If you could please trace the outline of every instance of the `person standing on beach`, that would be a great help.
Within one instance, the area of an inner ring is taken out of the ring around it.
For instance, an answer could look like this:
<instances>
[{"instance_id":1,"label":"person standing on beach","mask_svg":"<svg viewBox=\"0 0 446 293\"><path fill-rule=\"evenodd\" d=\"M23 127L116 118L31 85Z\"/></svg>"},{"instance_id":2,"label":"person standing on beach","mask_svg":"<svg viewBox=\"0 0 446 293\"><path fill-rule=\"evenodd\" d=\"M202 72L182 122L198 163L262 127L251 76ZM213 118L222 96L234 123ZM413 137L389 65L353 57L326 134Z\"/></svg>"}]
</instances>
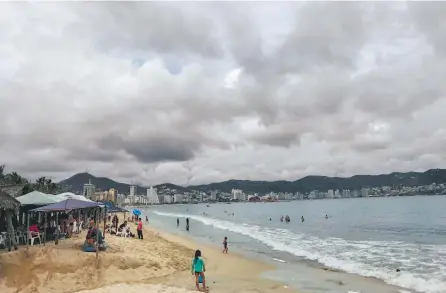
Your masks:
<instances>
[{"instance_id":1,"label":"person standing on beach","mask_svg":"<svg viewBox=\"0 0 446 293\"><path fill-rule=\"evenodd\" d=\"M118 226L118 222L119 222L117 215L115 214L112 219L112 227L115 227L117 230Z\"/></svg>"},{"instance_id":2,"label":"person standing on beach","mask_svg":"<svg viewBox=\"0 0 446 293\"><path fill-rule=\"evenodd\" d=\"M228 241L227 237L224 237L223 244L224 250L223 248L223 253L226 253L227 255L228 251Z\"/></svg>"},{"instance_id":3,"label":"person standing on beach","mask_svg":"<svg viewBox=\"0 0 446 293\"><path fill-rule=\"evenodd\" d=\"M189 218L186 218L186 231L189 231Z\"/></svg>"},{"instance_id":4,"label":"person standing on beach","mask_svg":"<svg viewBox=\"0 0 446 293\"><path fill-rule=\"evenodd\" d=\"M142 227L143 225L142 220L143 219L139 218L138 226L137 227L137 231L138 239L144 240L143 239Z\"/></svg>"},{"instance_id":5,"label":"person standing on beach","mask_svg":"<svg viewBox=\"0 0 446 293\"><path fill-rule=\"evenodd\" d=\"M191 269L192 275L195 275L196 281L196 287L198 291L201 291L199 285L202 281L203 287L203 291L206 291L207 287L206 288L205 277L204 272L206 271L205 266L204 260L201 257L201 252L200 250L196 250L194 259L192 260L192 264Z\"/></svg>"}]
</instances>

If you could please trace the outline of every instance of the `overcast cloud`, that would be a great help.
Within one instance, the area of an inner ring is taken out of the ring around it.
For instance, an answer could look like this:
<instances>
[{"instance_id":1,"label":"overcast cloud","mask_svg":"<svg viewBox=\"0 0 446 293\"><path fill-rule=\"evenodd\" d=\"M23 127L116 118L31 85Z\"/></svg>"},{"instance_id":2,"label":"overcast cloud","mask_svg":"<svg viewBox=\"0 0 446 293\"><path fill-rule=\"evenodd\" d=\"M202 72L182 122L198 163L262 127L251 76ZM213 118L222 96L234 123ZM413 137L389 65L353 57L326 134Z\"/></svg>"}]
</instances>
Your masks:
<instances>
[{"instance_id":1,"label":"overcast cloud","mask_svg":"<svg viewBox=\"0 0 446 293\"><path fill-rule=\"evenodd\" d=\"M7 164L7 171L17 171L31 179L45 175L60 180L86 170L97 176L105 176L125 182L135 182L147 185L165 182L188 185L235 179L270 180L295 180L306 175L349 176L357 174L374 174L398 171L419 171L446 166L446 3L359 2L229 3L0 3L0 164Z\"/></svg>"}]
</instances>

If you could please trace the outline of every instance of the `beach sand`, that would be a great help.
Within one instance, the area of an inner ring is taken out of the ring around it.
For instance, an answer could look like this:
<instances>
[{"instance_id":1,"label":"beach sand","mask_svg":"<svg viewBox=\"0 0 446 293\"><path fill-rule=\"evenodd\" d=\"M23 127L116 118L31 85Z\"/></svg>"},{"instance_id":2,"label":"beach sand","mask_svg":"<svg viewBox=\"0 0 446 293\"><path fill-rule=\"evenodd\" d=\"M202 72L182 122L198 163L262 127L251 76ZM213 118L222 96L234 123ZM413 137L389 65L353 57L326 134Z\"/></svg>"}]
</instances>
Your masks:
<instances>
[{"instance_id":1,"label":"beach sand","mask_svg":"<svg viewBox=\"0 0 446 293\"><path fill-rule=\"evenodd\" d=\"M122 293L139 292L155 293L160 292L184 293L195 291L194 277L191 275L190 268L195 249L200 249L206 264L206 280L211 292L265 293L273 291L279 293L292 292L294 291L279 283L260 278L260 274L273 268L263 263L234 254L223 255L217 248L197 244L189 240L145 227L144 240L106 235L107 251L99 253L98 270L96 266L96 253L84 253L79 249L85 238L85 231L78 237L60 241L58 246L48 242L45 246L36 245L28 248L21 246L18 251L0 254L0 293L65 293L72 292L93 293L118 292Z\"/></svg>"}]
</instances>

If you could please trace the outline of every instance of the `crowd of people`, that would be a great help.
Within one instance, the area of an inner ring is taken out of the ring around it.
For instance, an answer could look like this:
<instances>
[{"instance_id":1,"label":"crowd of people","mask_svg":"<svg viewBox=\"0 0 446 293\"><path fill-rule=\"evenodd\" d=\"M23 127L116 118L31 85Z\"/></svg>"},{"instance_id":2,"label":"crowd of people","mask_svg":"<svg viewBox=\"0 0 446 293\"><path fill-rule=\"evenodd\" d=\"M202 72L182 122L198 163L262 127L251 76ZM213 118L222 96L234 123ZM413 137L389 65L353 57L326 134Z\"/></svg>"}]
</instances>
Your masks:
<instances>
[{"instance_id":1,"label":"crowd of people","mask_svg":"<svg viewBox=\"0 0 446 293\"><path fill-rule=\"evenodd\" d=\"M136 236L140 239L143 240L143 223L142 218L139 217L135 215L133 215L126 220L121 224L119 224L119 220L117 216L115 214L111 220L111 226L110 223L107 227L108 232L109 231L111 235L125 236L133 238ZM136 230L136 235L131 231L131 227L128 223L134 223L137 225ZM146 215L146 221L147 225L149 223L148 218ZM110 221L111 216L109 216L108 219Z\"/></svg>"}]
</instances>

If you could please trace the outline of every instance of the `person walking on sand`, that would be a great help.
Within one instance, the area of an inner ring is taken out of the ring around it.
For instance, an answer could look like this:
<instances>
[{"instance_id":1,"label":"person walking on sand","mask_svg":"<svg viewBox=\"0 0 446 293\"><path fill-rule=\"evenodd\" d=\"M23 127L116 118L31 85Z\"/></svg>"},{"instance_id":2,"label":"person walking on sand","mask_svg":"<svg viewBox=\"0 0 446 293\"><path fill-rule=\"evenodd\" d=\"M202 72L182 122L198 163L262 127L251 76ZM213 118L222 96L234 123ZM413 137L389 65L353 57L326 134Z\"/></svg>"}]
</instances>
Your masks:
<instances>
[{"instance_id":1,"label":"person walking on sand","mask_svg":"<svg viewBox=\"0 0 446 293\"><path fill-rule=\"evenodd\" d=\"M224 237L223 244L224 250L223 248L223 253L226 253L227 255L228 251L228 241L227 237Z\"/></svg>"},{"instance_id":2,"label":"person walking on sand","mask_svg":"<svg viewBox=\"0 0 446 293\"><path fill-rule=\"evenodd\" d=\"M206 291L207 289L205 281L205 276L204 272L206 271L205 266L204 260L201 257L201 252L200 250L196 250L195 255L192 261L191 271L192 275L195 275L196 283L196 290L201 291L199 286L200 282L202 281L203 286L203 291ZM202 278L201 279L200 281L200 276Z\"/></svg>"},{"instance_id":3,"label":"person walking on sand","mask_svg":"<svg viewBox=\"0 0 446 293\"><path fill-rule=\"evenodd\" d=\"M143 225L142 220L140 217L139 220L137 227L137 231L138 239L144 240L143 239L142 227Z\"/></svg>"}]
</instances>

